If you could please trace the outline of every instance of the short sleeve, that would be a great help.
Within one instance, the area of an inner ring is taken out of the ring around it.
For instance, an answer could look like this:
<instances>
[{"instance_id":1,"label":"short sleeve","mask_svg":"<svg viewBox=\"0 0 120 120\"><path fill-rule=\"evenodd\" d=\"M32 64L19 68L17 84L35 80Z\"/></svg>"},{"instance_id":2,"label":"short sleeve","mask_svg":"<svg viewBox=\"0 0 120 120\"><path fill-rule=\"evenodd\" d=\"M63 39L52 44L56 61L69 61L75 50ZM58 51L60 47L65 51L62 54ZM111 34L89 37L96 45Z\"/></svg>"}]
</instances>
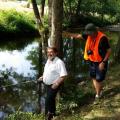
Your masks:
<instances>
[{"instance_id":1,"label":"short sleeve","mask_svg":"<svg viewBox=\"0 0 120 120\"><path fill-rule=\"evenodd\" d=\"M59 65L58 66L60 77L65 76L67 75L67 71L65 65L63 61L59 61Z\"/></svg>"}]
</instances>

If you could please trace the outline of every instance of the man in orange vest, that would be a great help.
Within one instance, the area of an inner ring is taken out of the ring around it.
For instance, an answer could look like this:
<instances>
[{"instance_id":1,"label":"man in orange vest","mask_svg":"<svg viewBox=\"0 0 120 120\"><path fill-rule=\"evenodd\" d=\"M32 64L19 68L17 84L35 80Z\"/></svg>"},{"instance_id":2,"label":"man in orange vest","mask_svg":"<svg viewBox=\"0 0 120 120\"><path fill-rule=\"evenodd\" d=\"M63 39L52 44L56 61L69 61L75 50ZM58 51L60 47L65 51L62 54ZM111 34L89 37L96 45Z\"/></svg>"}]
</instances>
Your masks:
<instances>
[{"instance_id":1,"label":"man in orange vest","mask_svg":"<svg viewBox=\"0 0 120 120\"><path fill-rule=\"evenodd\" d=\"M90 23L85 26L85 31L84 33L86 34L81 34L67 33L63 32L63 36L68 37L76 38L77 39L82 38L88 41L86 41L86 42L84 54L84 59L90 61L90 77L92 78L94 87L96 92L95 98L99 98L101 97L102 87L102 82L105 78L107 70L108 63L108 59L110 55L111 51L111 50L107 36L103 33L99 31L98 30L94 24L92 23Z\"/></svg>"},{"instance_id":2,"label":"man in orange vest","mask_svg":"<svg viewBox=\"0 0 120 120\"><path fill-rule=\"evenodd\" d=\"M96 26L94 24L90 23L85 26L85 34L87 34L86 39L87 39L85 47L84 55L84 59L90 61L90 75L93 81L94 89L95 87L96 94L95 98L99 98L101 97L102 87L102 82L105 78L107 70L108 61L109 55L110 57L111 50L108 40L107 36L103 33L97 30Z\"/></svg>"}]
</instances>

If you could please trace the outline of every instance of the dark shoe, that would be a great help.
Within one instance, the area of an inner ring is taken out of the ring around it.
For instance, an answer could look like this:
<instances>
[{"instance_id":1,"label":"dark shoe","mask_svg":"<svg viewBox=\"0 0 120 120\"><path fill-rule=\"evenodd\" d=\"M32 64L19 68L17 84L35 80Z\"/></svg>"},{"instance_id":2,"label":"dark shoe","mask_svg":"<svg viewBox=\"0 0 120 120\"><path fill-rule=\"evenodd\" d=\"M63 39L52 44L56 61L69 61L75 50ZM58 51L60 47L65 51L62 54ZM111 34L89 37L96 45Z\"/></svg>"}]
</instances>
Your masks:
<instances>
[{"instance_id":1,"label":"dark shoe","mask_svg":"<svg viewBox=\"0 0 120 120\"><path fill-rule=\"evenodd\" d=\"M46 119L44 120L52 120L53 116L53 113L48 112L47 116L46 114Z\"/></svg>"}]
</instances>

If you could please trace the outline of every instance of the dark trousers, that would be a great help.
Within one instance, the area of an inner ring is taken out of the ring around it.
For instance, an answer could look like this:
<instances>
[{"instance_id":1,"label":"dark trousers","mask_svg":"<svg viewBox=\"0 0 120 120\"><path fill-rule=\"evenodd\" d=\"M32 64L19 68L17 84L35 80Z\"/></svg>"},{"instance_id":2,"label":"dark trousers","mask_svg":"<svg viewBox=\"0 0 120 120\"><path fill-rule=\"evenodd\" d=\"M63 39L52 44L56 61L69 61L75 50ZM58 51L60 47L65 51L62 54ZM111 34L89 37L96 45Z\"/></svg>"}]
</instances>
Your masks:
<instances>
[{"instance_id":1,"label":"dark trousers","mask_svg":"<svg viewBox=\"0 0 120 120\"><path fill-rule=\"evenodd\" d=\"M60 88L59 86L57 89L53 89L52 90L51 85L46 85L46 94L45 107L45 114L51 113L51 114L55 115L56 107L56 100L55 100L57 93Z\"/></svg>"}]
</instances>

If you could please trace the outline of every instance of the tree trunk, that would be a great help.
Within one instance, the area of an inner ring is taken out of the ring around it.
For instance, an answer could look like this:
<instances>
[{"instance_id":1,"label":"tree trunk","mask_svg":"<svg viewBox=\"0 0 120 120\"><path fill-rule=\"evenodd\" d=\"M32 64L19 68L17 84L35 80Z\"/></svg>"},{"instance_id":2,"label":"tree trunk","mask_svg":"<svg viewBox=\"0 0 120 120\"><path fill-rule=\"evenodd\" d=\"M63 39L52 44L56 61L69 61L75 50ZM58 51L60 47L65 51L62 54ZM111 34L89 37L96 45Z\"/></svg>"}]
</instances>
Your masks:
<instances>
[{"instance_id":1,"label":"tree trunk","mask_svg":"<svg viewBox=\"0 0 120 120\"><path fill-rule=\"evenodd\" d=\"M52 0L48 0L48 10L49 8L48 13L48 19L49 29L49 33L50 35L51 28L51 24L52 12Z\"/></svg>"},{"instance_id":2,"label":"tree trunk","mask_svg":"<svg viewBox=\"0 0 120 120\"><path fill-rule=\"evenodd\" d=\"M36 0L31 0L33 7L34 12L36 19L38 27L39 33L41 35L41 39L42 43L40 44L42 44L42 48L43 54L46 60L46 51L47 43L47 39L46 35L47 37L46 32L43 28L42 30L43 26L39 12L37 5ZM45 0L42 0L42 2L45 2Z\"/></svg>"},{"instance_id":3,"label":"tree trunk","mask_svg":"<svg viewBox=\"0 0 120 120\"><path fill-rule=\"evenodd\" d=\"M37 5L36 0L31 0L33 8L34 13L36 18L36 21L39 28L39 30L42 25L43 27L41 19Z\"/></svg>"},{"instance_id":4,"label":"tree trunk","mask_svg":"<svg viewBox=\"0 0 120 120\"><path fill-rule=\"evenodd\" d=\"M42 65L43 61L43 58L42 60L44 54L44 59L46 59L46 43L45 45L46 42L46 38L47 40L45 30L44 30L40 28L43 28L43 26L40 15L38 9L37 5L36 0L31 0L33 7L34 12L36 19L37 24L39 32L39 33L41 36L41 38L39 42L39 48L40 46L39 51L40 49L39 54L39 66L40 64L39 68L40 66L39 71L40 69L39 74L39 78L41 76L43 72L42 68L43 64ZM39 108L39 112L41 112L41 108L44 106L42 106L40 100L41 102L41 97L43 93L42 92L42 84L40 83L38 83L38 93L39 97L38 98Z\"/></svg>"},{"instance_id":5,"label":"tree trunk","mask_svg":"<svg viewBox=\"0 0 120 120\"><path fill-rule=\"evenodd\" d=\"M59 49L57 50L60 50L62 43L61 44L62 40L62 25L63 11L63 0L52 0L52 10L51 25L51 33L50 42L50 46L55 46Z\"/></svg>"},{"instance_id":6,"label":"tree trunk","mask_svg":"<svg viewBox=\"0 0 120 120\"><path fill-rule=\"evenodd\" d=\"M45 4L45 0L41 0L41 11L40 9L41 13L40 12L42 18L44 15L44 10Z\"/></svg>"},{"instance_id":7,"label":"tree trunk","mask_svg":"<svg viewBox=\"0 0 120 120\"><path fill-rule=\"evenodd\" d=\"M82 0L78 0L78 2L76 12L77 17L78 16L80 12L80 7Z\"/></svg>"}]
</instances>

